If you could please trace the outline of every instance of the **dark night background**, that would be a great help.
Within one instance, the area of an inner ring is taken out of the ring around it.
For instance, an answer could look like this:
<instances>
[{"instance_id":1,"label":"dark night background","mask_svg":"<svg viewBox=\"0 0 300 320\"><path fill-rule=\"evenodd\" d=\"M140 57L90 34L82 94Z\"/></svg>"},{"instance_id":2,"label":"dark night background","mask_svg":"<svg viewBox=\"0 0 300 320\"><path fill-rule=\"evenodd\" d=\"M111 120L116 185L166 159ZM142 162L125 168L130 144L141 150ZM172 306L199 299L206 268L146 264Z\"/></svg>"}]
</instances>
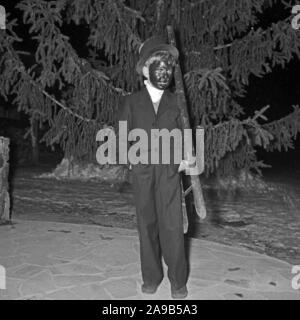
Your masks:
<instances>
[{"instance_id":1,"label":"dark night background","mask_svg":"<svg viewBox=\"0 0 300 320\"><path fill-rule=\"evenodd\" d=\"M292 111L292 105L297 105L300 101L300 91L298 78L300 74L300 62L296 58L283 68L280 66L276 66L272 73L266 75L262 78L251 76L247 94L240 102L245 108L245 116L252 115L255 111L267 105L271 105L266 114L268 121L276 120L288 114ZM272 165L273 169L284 168L290 170L300 170L300 139L298 134L294 150L268 153L262 150L258 150L259 158ZM83 26L77 26L72 24L63 27L63 33L70 36L71 42L81 58L88 56L88 51L84 44L88 35L88 30ZM268 10L259 17L261 22L261 27L266 27L271 23L286 18L290 13L280 4ZM25 40L19 45L18 49L31 52L34 55L36 44L28 38L28 27L20 23L16 30L17 34ZM1 127L21 128L29 125L25 115L21 115L21 119L14 121L0 118ZM18 18L18 22L22 21L21 14L19 10L14 9L15 4L20 1L9 0L0 2L10 14L10 18ZM6 102L0 97L0 105L5 108L11 108L10 102ZM29 66L32 62L32 57L24 55L24 62ZM271 171L267 168L265 172Z\"/></svg>"}]
</instances>

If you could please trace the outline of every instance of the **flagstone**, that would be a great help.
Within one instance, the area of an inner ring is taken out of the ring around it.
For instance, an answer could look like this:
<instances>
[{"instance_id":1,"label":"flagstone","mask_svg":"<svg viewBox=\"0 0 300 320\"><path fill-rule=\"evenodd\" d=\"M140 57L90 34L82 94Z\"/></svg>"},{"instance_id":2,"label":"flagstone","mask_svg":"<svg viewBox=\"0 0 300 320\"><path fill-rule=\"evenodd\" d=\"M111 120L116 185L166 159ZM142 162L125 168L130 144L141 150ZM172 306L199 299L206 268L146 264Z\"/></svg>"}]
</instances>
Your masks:
<instances>
[{"instance_id":1,"label":"flagstone","mask_svg":"<svg viewBox=\"0 0 300 320\"><path fill-rule=\"evenodd\" d=\"M188 299L195 300L224 300L226 299L219 294L220 293L214 293L206 292L202 291L204 292L198 292L192 295L190 295L189 294Z\"/></svg>"},{"instance_id":2,"label":"flagstone","mask_svg":"<svg viewBox=\"0 0 300 320\"><path fill-rule=\"evenodd\" d=\"M34 264L35 265L47 267L48 265L48 267L56 265L61 264L69 263L69 261L64 259L58 259L46 256L44 255L33 254L29 255L25 258L24 259L25 262Z\"/></svg>"},{"instance_id":3,"label":"flagstone","mask_svg":"<svg viewBox=\"0 0 300 320\"><path fill-rule=\"evenodd\" d=\"M257 292L256 292L237 290L235 293L231 292L230 293L220 294L227 300L266 300L266 297L265 297Z\"/></svg>"},{"instance_id":4,"label":"flagstone","mask_svg":"<svg viewBox=\"0 0 300 320\"><path fill-rule=\"evenodd\" d=\"M135 253L140 254L140 245L138 241L134 241L136 242L133 242L132 246Z\"/></svg>"},{"instance_id":5,"label":"flagstone","mask_svg":"<svg viewBox=\"0 0 300 320\"><path fill-rule=\"evenodd\" d=\"M102 284L93 284L78 286L71 288L68 290L86 300L110 300L111 298L109 294L105 291Z\"/></svg>"},{"instance_id":6,"label":"flagstone","mask_svg":"<svg viewBox=\"0 0 300 320\"><path fill-rule=\"evenodd\" d=\"M216 253L216 254L220 253L224 253L224 247L226 248L226 253L234 254L243 258L251 257L252 258L259 258L260 256L258 253L248 250L242 247L235 247L225 246L225 245L222 247L217 248L214 246L212 246L211 251Z\"/></svg>"},{"instance_id":7,"label":"flagstone","mask_svg":"<svg viewBox=\"0 0 300 320\"><path fill-rule=\"evenodd\" d=\"M65 246L73 246L77 245L79 249L82 248L82 249L87 247L87 245L83 240L80 235L81 234L73 234L70 236L71 235L66 235L62 237L58 238L59 245L62 247ZM56 235L55 236L56 238Z\"/></svg>"},{"instance_id":8,"label":"flagstone","mask_svg":"<svg viewBox=\"0 0 300 320\"><path fill-rule=\"evenodd\" d=\"M287 263L283 261L269 257L267 259L263 256L259 257L261 258L251 259L251 261L249 263L253 266L254 266L257 271L259 267L264 267L262 268L266 270L269 268L275 269L279 269L290 268L290 265Z\"/></svg>"},{"instance_id":9,"label":"flagstone","mask_svg":"<svg viewBox=\"0 0 300 320\"><path fill-rule=\"evenodd\" d=\"M122 237L127 238L131 238L129 239L136 238L138 235L138 231L135 229L124 229L116 228L114 231L115 236L118 236L118 238ZM106 231L105 229L106 233L108 233L107 230Z\"/></svg>"},{"instance_id":10,"label":"flagstone","mask_svg":"<svg viewBox=\"0 0 300 320\"><path fill-rule=\"evenodd\" d=\"M222 248L226 247L228 247L222 244L217 242L213 242L202 239L189 238L188 241L190 241L193 246L198 247L206 248L210 250L217 249L218 251L218 249L222 251Z\"/></svg>"},{"instance_id":11,"label":"flagstone","mask_svg":"<svg viewBox=\"0 0 300 320\"><path fill-rule=\"evenodd\" d=\"M100 250L98 250L97 255L93 253L91 253L79 259L79 261L83 261L89 264L93 263L92 264L101 269L106 269L107 266L118 266L127 265L139 261L139 259L138 255L131 250L119 250L111 248L108 251L107 248L103 250L102 255Z\"/></svg>"},{"instance_id":12,"label":"flagstone","mask_svg":"<svg viewBox=\"0 0 300 320\"><path fill-rule=\"evenodd\" d=\"M24 264L16 268L8 268L7 271L7 276L13 278L23 279L27 279L43 271L48 270L44 267L30 264Z\"/></svg>"},{"instance_id":13,"label":"flagstone","mask_svg":"<svg viewBox=\"0 0 300 320\"><path fill-rule=\"evenodd\" d=\"M262 291L288 291L292 290L291 284L292 278L292 274L290 278L291 279L287 279L281 275L277 272L273 270L267 271L269 270L265 270L265 272L255 273L253 277L253 283L255 284L255 288Z\"/></svg>"},{"instance_id":14,"label":"flagstone","mask_svg":"<svg viewBox=\"0 0 300 320\"><path fill-rule=\"evenodd\" d=\"M209 287L202 290L204 292L208 293L212 293L220 295L229 293L236 294L234 293L246 292L250 292L248 293L255 291L250 288L239 287L228 284L224 282L223 283L221 282L215 286ZM222 298L224 298L223 295Z\"/></svg>"},{"instance_id":15,"label":"flagstone","mask_svg":"<svg viewBox=\"0 0 300 320\"><path fill-rule=\"evenodd\" d=\"M16 299L19 300L51 300L53 299L47 298L46 297L46 296L42 294L36 294L32 296L27 296Z\"/></svg>"},{"instance_id":16,"label":"flagstone","mask_svg":"<svg viewBox=\"0 0 300 320\"><path fill-rule=\"evenodd\" d=\"M127 298L127 300L133 301L138 300L142 299L141 298L141 296L139 293L138 295Z\"/></svg>"},{"instance_id":17,"label":"flagstone","mask_svg":"<svg viewBox=\"0 0 300 320\"><path fill-rule=\"evenodd\" d=\"M40 273L30 278L29 278L23 282L20 288L20 290L23 296L25 296L37 294L41 293L44 294L50 291L54 291L54 290L58 289L55 285L52 277L49 271L44 271Z\"/></svg>"},{"instance_id":18,"label":"flagstone","mask_svg":"<svg viewBox=\"0 0 300 320\"><path fill-rule=\"evenodd\" d=\"M80 225L80 229L77 231L81 232L83 231L87 233L93 232L98 233L100 233L105 232L113 234L117 232L117 228L105 227L93 225Z\"/></svg>"},{"instance_id":19,"label":"flagstone","mask_svg":"<svg viewBox=\"0 0 300 320\"><path fill-rule=\"evenodd\" d=\"M294 276L294 274L292 274L292 266L288 266L290 267L280 268L282 269L276 269L276 270L278 273L279 274L284 278L290 281ZM300 261L299 264L300 266Z\"/></svg>"},{"instance_id":20,"label":"flagstone","mask_svg":"<svg viewBox=\"0 0 300 320\"><path fill-rule=\"evenodd\" d=\"M59 248L61 249L51 254L52 257L62 259L75 259L84 256L89 253L92 249L87 247L85 248L81 248L77 245L73 246L71 245L67 245L69 246L64 246Z\"/></svg>"},{"instance_id":21,"label":"flagstone","mask_svg":"<svg viewBox=\"0 0 300 320\"><path fill-rule=\"evenodd\" d=\"M7 280L7 290L0 290L0 299L38 299L147 299L151 300L164 299L171 299L170 284L167 275L167 267L163 261L163 268L165 276L156 294L151 296L141 293L141 275L139 253L140 249L137 232L130 230L47 222L22 221L15 227L3 226L0 230L1 248L4 256L0 257L0 265L6 266ZM241 299L245 300L258 299L299 299L300 291L291 289L292 272L292 266L285 262L239 248L230 247L204 240L190 239L190 273L188 281L189 299Z\"/></svg>"},{"instance_id":22,"label":"flagstone","mask_svg":"<svg viewBox=\"0 0 300 320\"><path fill-rule=\"evenodd\" d=\"M12 242L7 242L9 241L3 242L1 240L0 253L0 257L6 257L10 256L15 255L17 250L16 251L16 246L14 246Z\"/></svg>"},{"instance_id":23,"label":"flagstone","mask_svg":"<svg viewBox=\"0 0 300 320\"><path fill-rule=\"evenodd\" d=\"M300 300L300 296L299 292L298 295L296 289L295 292L263 292L262 295L268 299L271 300Z\"/></svg>"},{"instance_id":24,"label":"flagstone","mask_svg":"<svg viewBox=\"0 0 300 320\"><path fill-rule=\"evenodd\" d=\"M195 279L201 280L214 281L221 281L223 280L223 276L219 274L209 273L211 272L200 270L194 270L194 271L192 274L191 272L189 277L190 277L192 281Z\"/></svg>"},{"instance_id":25,"label":"flagstone","mask_svg":"<svg viewBox=\"0 0 300 320\"><path fill-rule=\"evenodd\" d=\"M4 237L6 236L4 235L8 235L12 236L17 235L30 233L31 229L31 227L22 223L23 224L19 224L15 223L11 225L2 225L0 235L1 233L1 238Z\"/></svg>"},{"instance_id":26,"label":"flagstone","mask_svg":"<svg viewBox=\"0 0 300 320\"><path fill-rule=\"evenodd\" d=\"M6 282L6 289L4 290L0 289L0 300L13 300L18 299L21 295L19 289L22 282L21 280L12 279L7 277Z\"/></svg>"},{"instance_id":27,"label":"flagstone","mask_svg":"<svg viewBox=\"0 0 300 320\"><path fill-rule=\"evenodd\" d=\"M191 278L195 278L205 280L221 280L226 275L228 268L232 267L232 265L228 263L226 263L215 261L209 262L205 261L201 261L196 264L192 266L191 265L190 276Z\"/></svg>"},{"instance_id":28,"label":"flagstone","mask_svg":"<svg viewBox=\"0 0 300 320\"><path fill-rule=\"evenodd\" d=\"M189 284L188 287L188 289L189 295L187 296L194 295L199 292L203 292L205 287L200 287L194 286Z\"/></svg>"},{"instance_id":29,"label":"flagstone","mask_svg":"<svg viewBox=\"0 0 300 320\"><path fill-rule=\"evenodd\" d=\"M135 280L131 279L127 279L125 280L113 280L103 283L104 288L116 299L123 299L131 297L137 295L137 284Z\"/></svg>"},{"instance_id":30,"label":"flagstone","mask_svg":"<svg viewBox=\"0 0 300 320\"><path fill-rule=\"evenodd\" d=\"M0 257L0 265L1 265L8 269L8 268L12 267L16 267L21 265L25 263L26 261L26 256L24 255L18 255L16 256Z\"/></svg>"},{"instance_id":31,"label":"flagstone","mask_svg":"<svg viewBox=\"0 0 300 320\"><path fill-rule=\"evenodd\" d=\"M76 275L76 274L80 275L94 274L98 274L103 272L103 270L98 268L94 266L89 265L80 263L66 263L68 264L64 264L55 266L49 268L52 274L58 275L61 274Z\"/></svg>"},{"instance_id":32,"label":"flagstone","mask_svg":"<svg viewBox=\"0 0 300 320\"><path fill-rule=\"evenodd\" d=\"M224 250L223 252L214 250L216 251L213 251L213 255L220 261L222 261L222 264L227 263L243 266L248 266L248 263L250 259L247 257L242 256L231 253L226 253L228 252Z\"/></svg>"},{"instance_id":33,"label":"flagstone","mask_svg":"<svg viewBox=\"0 0 300 320\"><path fill-rule=\"evenodd\" d=\"M187 284L189 288L189 291L194 290L198 291L201 290L205 289L205 288L214 286L218 284L220 282L218 281L206 280L198 279L192 278L194 279L189 279Z\"/></svg>"},{"instance_id":34,"label":"flagstone","mask_svg":"<svg viewBox=\"0 0 300 320\"><path fill-rule=\"evenodd\" d=\"M31 226L31 230L32 234L36 234L45 235L43 234L47 233L48 229L59 229L64 227L68 228L69 226L70 225L73 231L76 226L75 224L69 224L53 222L41 221L34 221ZM23 223L24 222L20 220L20 222L21 222ZM80 225L79 228L80 230ZM31 220L30 222L32 222Z\"/></svg>"},{"instance_id":35,"label":"flagstone","mask_svg":"<svg viewBox=\"0 0 300 320\"><path fill-rule=\"evenodd\" d=\"M195 261L202 260L215 260L215 257L211 251L205 248L191 247L190 250L189 254L189 258L192 263Z\"/></svg>"},{"instance_id":36,"label":"flagstone","mask_svg":"<svg viewBox=\"0 0 300 320\"><path fill-rule=\"evenodd\" d=\"M19 244L24 246L27 245L42 245L46 244L47 246L52 245L52 246L57 245L60 241L61 240L56 237L53 237L53 235L32 235L27 237L19 238L14 240L15 244Z\"/></svg>"},{"instance_id":37,"label":"flagstone","mask_svg":"<svg viewBox=\"0 0 300 320\"><path fill-rule=\"evenodd\" d=\"M82 300L82 298L74 293L67 289L62 289L55 291L51 293L45 295L44 298L54 300Z\"/></svg>"},{"instance_id":38,"label":"flagstone","mask_svg":"<svg viewBox=\"0 0 300 320\"><path fill-rule=\"evenodd\" d=\"M104 235L102 234L96 233L92 236L88 235L88 236L83 235L85 236L80 235L81 239L80 237L81 242L85 244L87 246L95 246L100 245L101 241L108 241L109 236L106 237L108 238L101 238L101 236L104 237Z\"/></svg>"},{"instance_id":39,"label":"flagstone","mask_svg":"<svg viewBox=\"0 0 300 320\"><path fill-rule=\"evenodd\" d=\"M59 287L70 287L84 284L102 282L106 280L105 276L99 275L54 275L53 277L55 285Z\"/></svg>"},{"instance_id":40,"label":"flagstone","mask_svg":"<svg viewBox=\"0 0 300 320\"><path fill-rule=\"evenodd\" d=\"M94 245L98 243L99 243L99 234L92 235L88 234L89 235L83 234L85 235L80 234L81 240L85 245Z\"/></svg>"},{"instance_id":41,"label":"flagstone","mask_svg":"<svg viewBox=\"0 0 300 320\"><path fill-rule=\"evenodd\" d=\"M112 251L115 251L121 248L124 250L133 251L133 243L131 239L114 239L110 241L104 241L102 240L99 244L101 243L101 245L97 246L93 249L93 253L97 255L102 255Z\"/></svg>"},{"instance_id":42,"label":"flagstone","mask_svg":"<svg viewBox=\"0 0 300 320\"><path fill-rule=\"evenodd\" d=\"M107 267L105 270L104 276L107 278L117 277L136 276L140 276L141 273L140 266L136 263L132 264L131 264L123 266L124 265L117 267Z\"/></svg>"},{"instance_id":43,"label":"flagstone","mask_svg":"<svg viewBox=\"0 0 300 320\"><path fill-rule=\"evenodd\" d=\"M62 222L54 224L51 222L49 222L49 224L47 227L47 229L52 229L61 231L62 230L67 231L71 231L71 233L77 233L82 231L82 226L86 226L88 225L83 225L75 223L64 223ZM97 226L96 227L97 229Z\"/></svg>"},{"instance_id":44,"label":"flagstone","mask_svg":"<svg viewBox=\"0 0 300 320\"><path fill-rule=\"evenodd\" d=\"M225 276L225 278L231 279L229 278L240 279L246 279L250 281L253 280L254 273L255 273L254 269L243 266L234 266L236 267L231 267L227 268Z\"/></svg>"},{"instance_id":45,"label":"flagstone","mask_svg":"<svg viewBox=\"0 0 300 320\"><path fill-rule=\"evenodd\" d=\"M228 284L232 286L246 288L250 288L251 286L250 281L246 279L229 279L227 278L223 281L227 284Z\"/></svg>"},{"instance_id":46,"label":"flagstone","mask_svg":"<svg viewBox=\"0 0 300 320\"><path fill-rule=\"evenodd\" d=\"M0 234L0 238L1 240L3 239L7 239L7 238L12 236L13 235L18 233L15 231L15 227L13 227L10 225L0 225L0 230L1 230Z\"/></svg>"},{"instance_id":47,"label":"flagstone","mask_svg":"<svg viewBox=\"0 0 300 320\"><path fill-rule=\"evenodd\" d=\"M60 251L61 250L61 246L48 244L47 245L31 244L33 245L27 244L23 245L21 245L17 246L16 254L30 254L39 255L43 256L51 254L55 254L55 253Z\"/></svg>"},{"instance_id":48,"label":"flagstone","mask_svg":"<svg viewBox=\"0 0 300 320\"><path fill-rule=\"evenodd\" d=\"M17 299L18 300L49 300L51 299L46 299L44 295L42 294L34 294L36 295L27 296L23 296Z\"/></svg>"}]
</instances>

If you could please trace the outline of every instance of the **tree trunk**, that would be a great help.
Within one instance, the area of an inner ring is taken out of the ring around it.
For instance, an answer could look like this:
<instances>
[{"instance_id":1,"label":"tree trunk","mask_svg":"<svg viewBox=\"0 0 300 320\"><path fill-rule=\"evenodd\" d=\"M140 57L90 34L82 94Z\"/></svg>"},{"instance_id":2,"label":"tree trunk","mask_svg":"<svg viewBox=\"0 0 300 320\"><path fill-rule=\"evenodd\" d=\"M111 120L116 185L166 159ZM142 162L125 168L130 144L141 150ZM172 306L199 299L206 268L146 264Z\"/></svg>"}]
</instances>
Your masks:
<instances>
[{"instance_id":1,"label":"tree trunk","mask_svg":"<svg viewBox=\"0 0 300 320\"><path fill-rule=\"evenodd\" d=\"M159 33L161 29L162 15L164 10L165 4L165 0L157 0L156 7L156 24L155 28L156 28L155 32L158 34Z\"/></svg>"},{"instance_id":2,"label":"tree trunk","mask_svg":"<svg viewBox=\"0 0 300 320\"><path fill-rule=\"evenodd\" d=\"M39 162L39 154L38 137L38 123L35 119L31 119L31 134L32 152L32 160L33 164L38 164Z\"/></svg>"},{"instance_id":3,"label":"tree trunk","mask_svg":"<svg viewBox=\"0 0 300 320\"><path fill-rule=\"evenodd\" d=\"M2 223L10 220L10 200L8 190L8 183L9 165L8 160L9 162L9 140L8 138L0 137L0 223Z\"/></svg>"}]
</instances>

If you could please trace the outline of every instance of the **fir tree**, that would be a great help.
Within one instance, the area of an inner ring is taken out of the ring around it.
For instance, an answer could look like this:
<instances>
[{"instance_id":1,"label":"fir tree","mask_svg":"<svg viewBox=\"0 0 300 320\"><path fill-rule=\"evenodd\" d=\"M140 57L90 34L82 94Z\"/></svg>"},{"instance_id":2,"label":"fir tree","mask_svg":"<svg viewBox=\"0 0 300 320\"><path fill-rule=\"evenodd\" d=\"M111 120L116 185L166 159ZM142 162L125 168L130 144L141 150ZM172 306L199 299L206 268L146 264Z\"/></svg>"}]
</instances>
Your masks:
<instances>
[{"instance_id":1,"label":"fir tree","mask_svg":"<svg viewBox=\"0 0 300 320\"><path fill-rule=\"evenodd\" d=\"M286 19L261 27L259 15L281 1L271 0L126 0L59 0L55 1L23 0L17 6L22 12L24 24L30 26L30 37L36 42L35 64L27 68L16 45L22 40L13 29L21 22L9 15L6 30L0 30L0 94L5 97L13 96L15 104L30 117L32 123L47 124L49 129L42 139L49 145L60 144L67 158L78 160L95 160L97 146L95 133L105 125L115 125L115 116L121 96L140 88L142 81L134 70L138 57L138 48L145 39L154 34L166 34L166 25L172 25L177 34L187 96L190 106L191 119L194 126L204 125L206 137L205 144L206 173L210 174L218 169L219 173L230 174L237 169L258 170L265 165L256 158L256 148L261 147L270 151L291 148L300 128L300 111L297 105L285 118L269 123L264 115L268 106L263 106L251 116L245 118L243 109L238 102L249 82L250 75L262 77L277 65L285 66L291 59L300 57L300 32L291 27L291 5L283 1L288 13ZM64 26L74 24L87 28L88 35L86 43L82 43L91 53L87 56L80 56L71 44L71 39L63 33Z\"/></svg>"}]
</instances>

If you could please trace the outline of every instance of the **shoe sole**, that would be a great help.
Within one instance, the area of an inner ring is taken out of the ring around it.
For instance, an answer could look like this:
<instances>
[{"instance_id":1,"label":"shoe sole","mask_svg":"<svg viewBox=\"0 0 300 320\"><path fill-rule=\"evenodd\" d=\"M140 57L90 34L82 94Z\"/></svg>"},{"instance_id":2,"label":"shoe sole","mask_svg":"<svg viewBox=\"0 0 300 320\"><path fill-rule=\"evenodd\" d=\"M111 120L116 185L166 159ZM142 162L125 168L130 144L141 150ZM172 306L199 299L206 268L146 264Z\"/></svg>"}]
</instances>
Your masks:
<instances>
[{"instance_id":1,"label":"shoe sole","mask_svg":"<svg viewBox=\"0 0 300 320\"><path fill-rule=\"evenodd\" d=\"M171 295L173 299L185 299L188 295L188 291L186 287L184 287L178 290L177 290L172 291L171 289Z\"/></svg>"},{"instance_id":2,"label":"shoe sole","mask_svg":"<svg viewBox=\"0 0 300 320\"><path fill-rule=\"evenodd\" d=\"M156 293L157 289L158 288L151 289L153 288L144 288L142 287L141 291L146 294L152 294Z\"/></svg>"},{"instance_id":3,"label":"shoe sole","mask_svg":"<svg viewBox=\"0 0 300 320\"><path fill-rule=\"evenodd\" d=\"M188 293L184 294L171 294L172 298L175 299L185 299L188 295Z\"/></svg>"}]
</instances>

